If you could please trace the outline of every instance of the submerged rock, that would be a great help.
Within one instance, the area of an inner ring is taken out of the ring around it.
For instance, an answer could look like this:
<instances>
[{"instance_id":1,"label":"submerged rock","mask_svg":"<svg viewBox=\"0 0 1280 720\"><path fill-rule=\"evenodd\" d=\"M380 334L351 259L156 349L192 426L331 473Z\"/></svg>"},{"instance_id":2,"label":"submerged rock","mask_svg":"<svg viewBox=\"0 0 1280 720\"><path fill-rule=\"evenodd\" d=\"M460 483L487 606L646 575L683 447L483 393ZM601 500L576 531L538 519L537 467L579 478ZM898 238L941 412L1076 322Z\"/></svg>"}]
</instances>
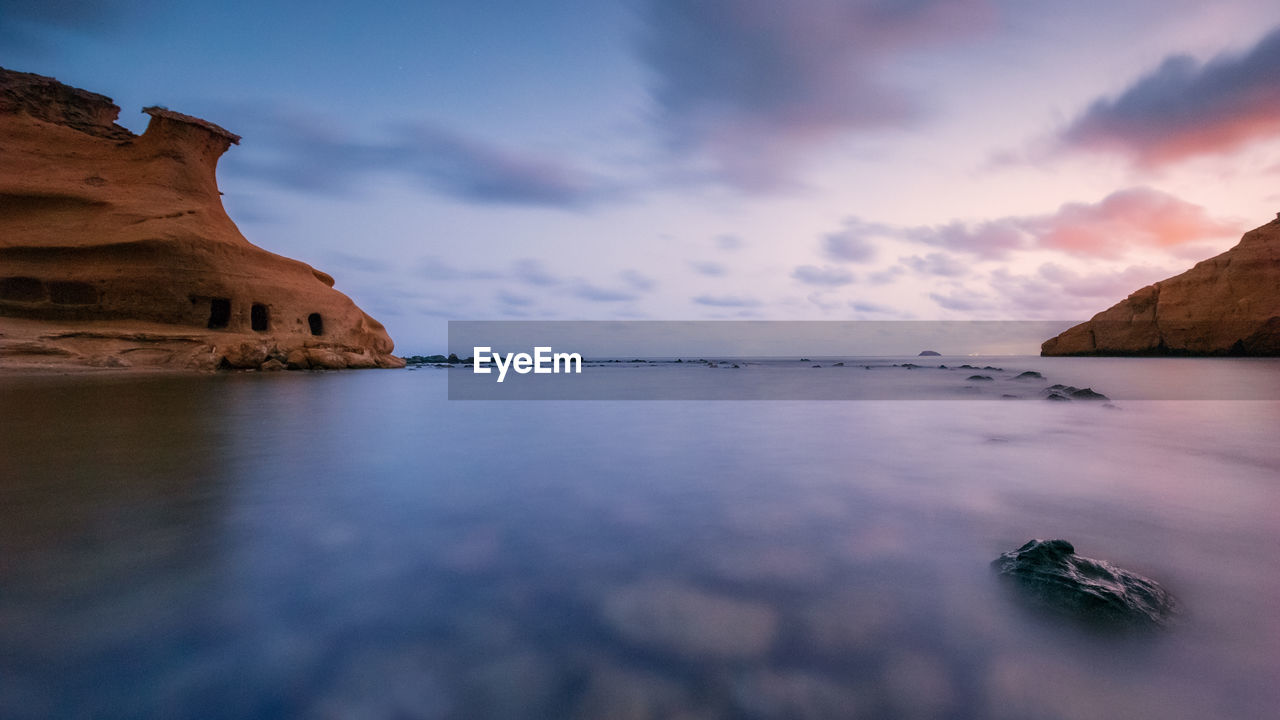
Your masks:
<instances>
[{"instance_id":1,"label":"submerged rock","mask_svg":"<svg viewBox=\"0 0 1280 720\"><path fill-rule=\"evenodd\" d=\"M1046 607L1084 619L1112 624L1140 626L1162 626L1173 613L1174 603L1172 596L1154 581L1099 560L1079 556L1070 542L1061 539L1047 540L1033 539L1014 551L1005 552L992 563L1001 575L1017 582L1030 598Z\"/></svg>"}]
</instances>

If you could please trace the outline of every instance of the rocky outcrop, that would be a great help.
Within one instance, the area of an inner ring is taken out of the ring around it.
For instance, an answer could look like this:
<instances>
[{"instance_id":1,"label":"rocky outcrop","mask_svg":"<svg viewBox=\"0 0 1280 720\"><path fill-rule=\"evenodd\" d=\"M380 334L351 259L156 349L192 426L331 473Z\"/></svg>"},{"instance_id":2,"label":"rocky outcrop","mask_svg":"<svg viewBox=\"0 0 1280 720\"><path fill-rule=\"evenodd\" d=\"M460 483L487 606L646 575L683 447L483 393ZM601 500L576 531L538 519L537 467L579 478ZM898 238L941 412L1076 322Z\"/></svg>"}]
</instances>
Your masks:
<instances>
[{"instance_id":1,"label":"rocky outcrop","mask_svg":"<svg viewBox=\"0 0 1280 720\"><path fill-rule=\"evenodd\" d=\"M1197 264L1186 272L1141 289L1113 307L1043 343L1042 355L1203 355L1280 356L1280 217L1247 233L1233 249Z\"/></svg>"},{"instance_id":2,"label":"rocky outcrop","mask_svg":"<svg viewBox=\"0 0 1280 720\"><path fill-rule=\"evenodd\" d=\"M1036 540L1029 541L1016 550L1004 553L992 563L1000 574L1016 582L1025 595L1042 606L1086 620L1112 624L1143 626L1162 625L1170 618L1174 607L1173 599L1162 587L1153 581L1105 562L1076 555L1073 545L1065 540Z\"/></svg>"},{"instance_id":3,"label":"rocky outcrop","mask_svg":"<svg viewBox=\"0 0 1280 720\"><path fill-rule=\"evenodd\" d=\"M400 367L404 362L392 355L393 344L383 326L334 289L332 277L303 263L262 250L247 241L223 209L215 175L217 160L239 137L212 123L157 107L147 108L151 123L141 137L114 123L120 110L109 98L63 85L50 78L0 69L0 244L0 366L139 366L183 369Z\"/></svg>"}]
</instances>

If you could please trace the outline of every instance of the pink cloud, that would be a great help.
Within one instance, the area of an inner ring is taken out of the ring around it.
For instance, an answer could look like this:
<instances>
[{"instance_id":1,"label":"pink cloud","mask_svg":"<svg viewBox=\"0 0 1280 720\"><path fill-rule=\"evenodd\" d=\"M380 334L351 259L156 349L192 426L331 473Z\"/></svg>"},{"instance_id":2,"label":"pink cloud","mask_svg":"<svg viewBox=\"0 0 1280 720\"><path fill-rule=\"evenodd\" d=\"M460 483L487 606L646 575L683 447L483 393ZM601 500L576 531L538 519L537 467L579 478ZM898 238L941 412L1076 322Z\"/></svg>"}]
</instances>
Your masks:
<instances>
[{"instance_id":1,"label":"pink cloud","mask_svg":"<svg viewBox=\"0 0 1280 720\"><path fill-rule=\"evenodd\" d=\"M1118 191L1095 203L1066 203L1052 214L1004 217L975 224L954 222L949 225L898 229L899 237L992 259L1005 257L1012 251L1053 250L1081 257L1115 258L1134 248L1156 248L1175 254L1186 246L1238 236L1242 230L1241 223L1213 218L1203 207L1151 188L1139 187Z\"/></svg>"},{"instance_id":2,"label":"pink cloud","mask_svg":"<svg viewBox=\"0 0 1280 720\"><path fill-rule=\"evenodd\" d=\"M1242 55L1221 55L1202 65L1189 56L1173 56L1116 97L1097 100L1061 134L1060 139L1067 147L1124 154L1140 166L1154 168L1198 155L1229 153L1257 140L1280 137L1280 54L1280 30L1275 30Z\"/></svg>"}]
</instances>

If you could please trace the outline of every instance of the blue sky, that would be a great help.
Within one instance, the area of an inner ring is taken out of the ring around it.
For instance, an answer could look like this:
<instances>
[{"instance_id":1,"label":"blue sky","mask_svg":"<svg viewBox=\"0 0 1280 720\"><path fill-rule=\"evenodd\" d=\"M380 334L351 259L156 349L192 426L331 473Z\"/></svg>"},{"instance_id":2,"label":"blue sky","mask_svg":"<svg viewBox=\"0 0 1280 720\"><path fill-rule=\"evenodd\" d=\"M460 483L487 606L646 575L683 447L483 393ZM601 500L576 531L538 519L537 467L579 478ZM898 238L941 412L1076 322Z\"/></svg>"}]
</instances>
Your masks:
<instances>
[{"instance_id":1,"label":"blue sky","mask_svg":"<svg viewBox=\"0 0 1280 720\"><path fill-rule=\"evenodd\" d=\"M442 349L448 319L607 319L946 320L1086 318L1138 288L1232 246L1243 231L1267 221L1280 206L1280 11L1275 2L908 0L751 0L578 2L222 3L0 0L0 66L47 75L112 97L122 108L121 123L139 132L146 126L140 108L154 103L203 117L245 136L222 160L219 176L227 210L252 243L329 271L340 288L387 325L403 354Z\"/></svg>"}]
</instances>

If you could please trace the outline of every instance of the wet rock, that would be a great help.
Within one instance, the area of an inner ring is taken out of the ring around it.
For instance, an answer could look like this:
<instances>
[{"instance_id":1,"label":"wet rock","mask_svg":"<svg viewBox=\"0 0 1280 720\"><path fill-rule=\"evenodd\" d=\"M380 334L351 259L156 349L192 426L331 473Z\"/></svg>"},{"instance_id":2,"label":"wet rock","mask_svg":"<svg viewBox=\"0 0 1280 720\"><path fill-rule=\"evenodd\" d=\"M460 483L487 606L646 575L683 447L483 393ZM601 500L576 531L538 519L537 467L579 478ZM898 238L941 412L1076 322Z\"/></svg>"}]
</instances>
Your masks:
<instances>
[{"instance_id":1,"label":"wet rock","mask_svg":"<svg viewBox=\"0 0 1280 720\"><path fill-rule=\"evenodd\" d=\"M924 350L919 353L918 357L935 356L940 356L941 353L931 350Z\"/></svg>"},{"instance_id":2,"label":"wet rock","mask_svg":"<svg viewBox=\"0 0 1280 720\"><path fill-rule=\"evenodd\" d=\"M1057 402L1070 402L1069 398L1056 392L1054 392L1049 394L1046 398L1047 400Z\"/></svg>"},{"instance_id":3,"label":"wet rock","mask_svg":"<svg viewBox=\"0 0 1280 720\"><path fill-rule=\"evenodd\" d=\"M994 379L989 376L975 374L968 377L967 380L972 381L991 381Z\"/></svg>"},{"instance_id":4,"label":"wet rock","mask_svg":"<svg viewBox=\"0 0 1280 720\"><path fill-rule=\"evenodd\" d=\"M1102 394L1096 392L1089 388L1075 390L1070 392L1071 399L1086 400L1106 401L1110 399Z\"/></svg>"},{"instance_id":5,"label":"wet rock","mask_svg":"<svg viewBox=\"0 0 1280 720\"><path fill-rule=\"evenodd\" d=\"M1157 583L1140 575L1116 567L1106 562L1076 555L1072 544L1062 539L1047 540L1033 539L1016 550L1004 553L992 563L1001 575L1017 583L1026 596L1042 606L1086 620L1118 625L1143 626L1158 626L1166 623L1174 609L1174 598Z\"/></svg>"},{"instance_id":6,"label":"wet rock","mask_svg":"<svg viewBox=\"0 0 1280 720\"><path fill-rule=\"evenodd\" d=\"M1036 371L1025 371L1014 377L1019 380L1025 379L1043 379L1042 374Z\"/></svg>"}]
</instances>

